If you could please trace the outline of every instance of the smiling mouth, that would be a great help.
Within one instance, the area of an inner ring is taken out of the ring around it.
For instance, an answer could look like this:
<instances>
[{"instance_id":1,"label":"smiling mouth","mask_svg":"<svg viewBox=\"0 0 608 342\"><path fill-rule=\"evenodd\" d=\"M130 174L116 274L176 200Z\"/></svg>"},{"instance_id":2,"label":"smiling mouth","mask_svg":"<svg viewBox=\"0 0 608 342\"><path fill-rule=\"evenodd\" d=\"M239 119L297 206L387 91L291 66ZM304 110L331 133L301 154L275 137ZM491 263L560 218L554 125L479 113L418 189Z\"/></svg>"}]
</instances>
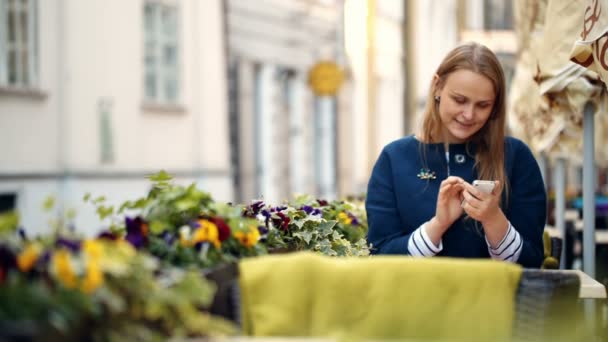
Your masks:
<instances>
[{"instance_id":1,"label":"smiling mouth","mask_svg":"<svg viewBox=\"0 0 608 342\"><path fill-rule=\"evenodd\" d=\"M473 127L474 125L474 123L463 123L457 120L455 120L458 124L464 127L468 127L466 128Z\"/></svg>"}]
</instances>

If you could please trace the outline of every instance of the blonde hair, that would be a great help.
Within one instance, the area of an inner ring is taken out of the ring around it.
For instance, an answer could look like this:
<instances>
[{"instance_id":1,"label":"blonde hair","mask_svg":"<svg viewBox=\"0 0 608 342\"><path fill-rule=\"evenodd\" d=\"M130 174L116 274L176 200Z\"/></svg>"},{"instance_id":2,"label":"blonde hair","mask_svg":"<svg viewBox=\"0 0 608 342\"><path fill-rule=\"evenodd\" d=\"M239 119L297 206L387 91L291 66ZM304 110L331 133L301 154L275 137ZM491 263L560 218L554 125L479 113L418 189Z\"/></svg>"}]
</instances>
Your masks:
<instances>
[{"instance_id":1,"label":"blonde hair","mask_svg":"<svg viewBox=\"0 0 608 342\"><path fill-rule=\"evenodd\" d=\"M475 164L479 179L492 180L499 180L503 186L503 191L508 189L504 165L505 154L504 145L506 114L506 90L504 72L495 54L488 48L480 44L472 42L458 46L448 53L439 66L435 74L437 78L431 84L424 112L420 135L422 141L427 143L440 142L433 139L443 136L443 127L438 108L438 103L434 97L439 88L445 83L449 75L458 70L467 70L475 72L488 78L494 86L495 98L491 114L484 126L467 141L467 152L469 148L469 142L474 143L476 147Z\"/></svg>"}]
</instances>

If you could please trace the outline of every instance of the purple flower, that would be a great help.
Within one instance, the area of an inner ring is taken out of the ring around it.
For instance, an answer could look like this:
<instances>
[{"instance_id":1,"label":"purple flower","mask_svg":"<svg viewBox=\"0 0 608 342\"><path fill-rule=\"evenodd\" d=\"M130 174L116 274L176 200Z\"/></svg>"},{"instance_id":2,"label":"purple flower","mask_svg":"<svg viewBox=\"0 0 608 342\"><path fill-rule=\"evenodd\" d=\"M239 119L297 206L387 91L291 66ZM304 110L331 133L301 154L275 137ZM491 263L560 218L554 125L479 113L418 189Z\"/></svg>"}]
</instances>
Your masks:
<instances>
[{"instance_id":1,"label":"purple flower","mask_svg":"<svg viewBox=\"0 0 608 342\"><path fill-rule=\"evenodd\" d=\"M98 239L102 239L114 241L118 239L118 235L112 232L108 231L103 231L98 235Z\"/></svg>"},{"instance_id":2,"label":"purple flower","mask_svg":"<svg viewBox=\"0 0 608 342\"><path fill-rule=\"evenodd\" d=\"M351 218L351 222L350 224L354 226L359 225L359 222L356 216L350 213L348 213L349 218Z\"/></svg>"},{"instance_id":3,"label":"purple flower","mask_svg":"<svg viewBox=\"0 0 608 342\"><path fill-rule=\"evenodd\" d=\"M16 268L16 258L12 251L8 248L6 246L0 245L0 284L3 282L7 274L11 269Z\"/></svg>"},{"instance_id":4,"label":"purple flower","mask_svg":"<svg viewBox=\"0 0 608 342\"><path fill-rule=\"evenodd\" d=\"M261 213L265 218L265 226L268 227L269 221L272 215L271 214L269 211L264 209L264 210L261 211Z\"/></svg>"},{"instance_id":5,"label":"purple flower","mask_svg":"<svg viewBox=\"0 0 608 342\"><path fill-rule=\"evenodd\" d=\"M165 230L161 235L162 238L168 246L171 246L175 240L175 235L170 232L167 230Z\"/></svg>"},{"instance_id":6,"label":"purple flower","mask_svg":"<svg viewBox=\"0 0 608 342\"><path fill-rule=\"evenodd\" d=\"M261 226L258 226L258 231L259 231L261 235L266 235L268 232L269 231L267 227L263 226L259 225Z\"/></svg>"},{"instance_id":7,"label":"purple flower","mask_svg":"<svg viewBox=\"0 0 608 342\"><path fill-rule=\"evenodd\" d=\"M299 209L302 210L307 214L310 215L313 211L314 210L312 206L306 205L303 206Z\"/></svg>"},{"instance_id":8,"label":"purple flower","mask_svg":"<svg viewBox=\"0 0 608 342\"><path fill-rule=\"evenodd\" d=\"M253 212L254 216L258 214L260 210L264 205L264 202L262 201L256 201L251 204L251 208Z\"/></svg>"},{"instance_id":9,"label":"purple flower","mask_svg":"<svg viewBox=\"0 0 608 342\"><path fill-rule=\"evenodd\" d=\"M127 233L125 239L138 249L144 246L148 241L147 234L148 236L148 224L139 216L133 219L126 217L125 221Z\"/></svg>"},{"instance_id":10,"label":"purple flower","mask_svg":"<svg viewBox=\"0 0 608 342\"><path fill-rule=\"evenodd\" d=\"M72 252L75 253L80 251L81 245L81 241L77 240L73 240L65 238L59 238L57 239L56 244L57 247L62 247L66 248Z\"/></svg>"},{"instance_id":11,"label":"purple flower","mask_svg":"<svg viewBox=\"0 0 608 342\"><path fill-rule=\"evenodd\" d=\"M312 211L312 215L321 215L322 213L321 209L317 208L316 208Z\"/></svg>"},{"instance_id":12,"label":"purple flower","mask_svg":"<svg viewBox=\"0 0 608 342\"><path fill-rule=\"evenodd\" d=\"M207 241L199 241L201 242L197 242L194 246L194 248L197 252L201 252L200 251L204 245L208 245L211 244Z\"/></svg>"},{"instance_id":13,"label":"purple flower","mask_svg":"<svg viewBox=\"0 0 608 342\"><path fill-rule=\"evenodd\" d=\"M200 227L202 225L197 221L199 220L192 220L188 223L188 227L189 225L193 230Z\"/></svg>"},{"instance_id":14,"label":"purple flower","mask_svg":"<svg viewBox=\"0 0 608 342\"><path fill-rule=\"evenodd\" d=\"M18 230L18 234L22 240L26 241L27 239L28 241L27 235L23 227L19 227Z\"/></svg>"}]
</instances>

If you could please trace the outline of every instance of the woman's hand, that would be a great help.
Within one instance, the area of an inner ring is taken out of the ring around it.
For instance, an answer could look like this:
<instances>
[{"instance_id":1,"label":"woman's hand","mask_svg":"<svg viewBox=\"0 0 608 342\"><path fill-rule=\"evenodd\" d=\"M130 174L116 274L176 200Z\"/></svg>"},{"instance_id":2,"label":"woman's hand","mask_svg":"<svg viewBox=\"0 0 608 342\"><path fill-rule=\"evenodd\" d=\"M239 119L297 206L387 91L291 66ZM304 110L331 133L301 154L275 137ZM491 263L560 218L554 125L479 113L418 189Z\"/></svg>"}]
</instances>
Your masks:
<instances>
[{"instance_id":1,"label":"woman's hand","mask_svg":"<svg viewBox=\"0 0 608 342\"><path fill-rule=\"evenodd\" d=\"M464 191L462 193L463 198L462 207L468 216L480 222L484 225L493 221L502 213L500 206L500 196L502 192L502 185L499 181L495 181L495 186L492 193L485 193L479 190L472 185L466 182L463 182Z\"/></svg>"},{"instance_id":2,"label":"woman's hand","mask_svg":"<svg viewBox=\"0 0 608 342\"><path fill-rule=\"evenodd\" d=\"M507 232L509 224L499 205L502 191L502 184L496 180L496 184L492 193L483 193L470 184L465 182L463 185L464 186L462 207L467 214L472 218L482 223L483 228L487 239L492 247L496 248Z\"/></svg>"},{"instance_id":3,"label":"woman's hand","mask_svg":"<svg viewBox=\"0 0 608 342\"><path fill-rule=\"evenodd\" d=\"M461 207L461 194L463 191L465 182L461 177L450 176L442 182L440 186L437 200L436 211L434 219L440 228L444 231L456 220L462 215L463 211Z\"/></svg>"},{"instance_id":4,"label":"woman's hand","mask_svg":"<svg viewBox=\"0 0 608 342\"><path fill-rule=\"evenodd\" d=\"M450 227L452 223L462 215L463 211L461 207L461 201L463 189L463 185L465 182L461 177L451 176L441 182L437 200L435 216L428 222L425 229L428 236L436 246L438 246L445 231Z\"/></svg>"}]
</instances>

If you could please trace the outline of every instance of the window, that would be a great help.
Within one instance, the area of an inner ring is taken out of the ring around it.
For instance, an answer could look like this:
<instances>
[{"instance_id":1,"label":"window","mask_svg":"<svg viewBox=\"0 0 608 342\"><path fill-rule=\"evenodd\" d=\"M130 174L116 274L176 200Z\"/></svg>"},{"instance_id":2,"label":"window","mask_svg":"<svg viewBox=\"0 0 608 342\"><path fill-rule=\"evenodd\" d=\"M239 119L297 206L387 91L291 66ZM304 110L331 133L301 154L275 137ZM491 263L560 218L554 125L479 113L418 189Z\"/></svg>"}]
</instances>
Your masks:
<instances>
[{"instance_id":1,"label":"window","mask_svg":"<svg viewBox=\"0 0 608 342\"><path fill-rule=\"evenodd\" d=\"M169 104L177 104L179 100L179 63L178 20L178 10L176 5L167 1L147 1L144 6L144 92L145 100L152 103Z\"/></svg>"},{"instance_id":2,"label":"window","mask_svg":"<svg viewBox=\"0 0 608 342\"><path fill-rule=\"evenodd\" d=\"M24 88L30 88L37 85L37 1L33 0L0 0L0 86L6 86Z\"/></svg>"},{"instance_id":3,"label":"window","mask_svg":"<svg viewBox=\"0 0 608 342\"><path fill-rule=\"evenodd\" d=\"M16 193L12 193L8 192L10 193L0 193L0 214L11 211L14 211L16 208Z\"/></svg>"},{"instance_id":4,"label":"window","mask_svg":"<svg viewBox=\"0 0 608 342\"><path fill-rule=\"evenodd\" d=\"M484 0L484 26L486 30L513 30L513 5L512 0Z\"/></svg>"}]
</instances>

